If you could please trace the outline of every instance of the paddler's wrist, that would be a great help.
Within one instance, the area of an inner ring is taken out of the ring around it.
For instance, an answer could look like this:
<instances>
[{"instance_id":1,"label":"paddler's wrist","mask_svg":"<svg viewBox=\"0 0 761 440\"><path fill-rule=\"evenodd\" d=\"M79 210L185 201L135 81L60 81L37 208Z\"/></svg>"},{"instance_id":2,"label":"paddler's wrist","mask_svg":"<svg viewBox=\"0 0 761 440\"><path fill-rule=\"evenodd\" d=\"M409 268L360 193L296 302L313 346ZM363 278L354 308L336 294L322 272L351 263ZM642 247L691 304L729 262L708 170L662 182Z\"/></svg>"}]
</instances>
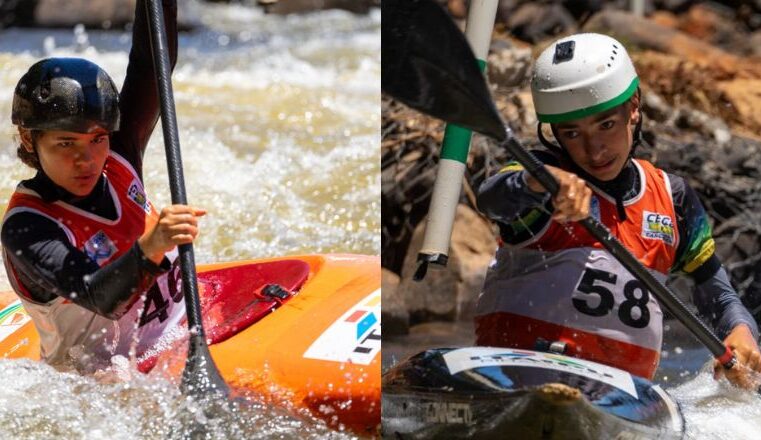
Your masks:
<instances>
[{"instance_id":1,"label":"paddler's wrist","mask_svg":"<svg viewBox=\"0 0 761 440\"><path fill-rule=\"evenodd\" d=\"M158 266L161 264L164 258L164 253L162 249L157 250L152 245L149 236L144 235L137 240L138 246L144 257Z\"/></svg>"},{"instance_id":2,"label":"paddler's wrist","mask_svg":"<svg viewBox=\"0 0 761 440\"><path fill-rule=\"evenodd\" d=\"M523 180L525 183L527 188L533 193L538 195L543 194L547 192L545 188L532 176L528 172L524 170L523 173Z\"/></svg>"}]
</instances>

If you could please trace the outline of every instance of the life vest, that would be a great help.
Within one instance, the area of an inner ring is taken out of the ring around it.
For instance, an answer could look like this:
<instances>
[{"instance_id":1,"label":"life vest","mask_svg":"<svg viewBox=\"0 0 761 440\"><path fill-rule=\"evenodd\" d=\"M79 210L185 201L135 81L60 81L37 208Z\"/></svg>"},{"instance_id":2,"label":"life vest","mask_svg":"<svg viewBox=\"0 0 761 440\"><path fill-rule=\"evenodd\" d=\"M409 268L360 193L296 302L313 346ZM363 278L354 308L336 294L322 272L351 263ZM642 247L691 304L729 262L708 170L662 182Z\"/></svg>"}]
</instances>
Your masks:
<instances>
[{"instance_id":1,"label":"life vest","mask_svg":"<svg viewBox=\"0 0 761 440\"><path fill-rule=\"evenodd\" d=\"M483 291L478 300L476 322L477 344L482 345L534 349L539 341L566 343L566 354L610 365L652 379L658 364L662 341L662 312L658 303L643 286L578 223L560 224L551 220L544 229L523 243L500 247L488 271ZM615 200L594 187L590 213L608 227L614 236L661 281L665 281L675 261L679 237L670 183L667 174L646 161L634 160L641 181L640 194L624 203L627 220L618 219Z\"/></svg>"},{"instance_id":2,"label":"life vest","mask_svg":"<svg viewBox=\"0 0 761 440\"><path fill-rule=\"evenodd\" d=\"M47 303L37 303L21 283L9 258L4 259L11 284L31 317L40 335L42 358L50 364L63 367L73 367L82 371L89 371L106 366L113 355L140 355L151 348L167 329L176 326L184 316L185 309L175 251L169 257L174 266L168 273L161 275L145 294L145 300L137 299L119 320L110 320L59 296ZM72 245L85 253L100 266L106 265L125 253L144 232L158 221L158 214L146 197L141 180L129 162L112 151L105 163L103 171L117 214L115 220L110 220L80 209L62 201L47 203L35 192L20 184L10 199L4 221L18 213L31 212L54 221L64 231Z\"/></svg>"}]
</instances>

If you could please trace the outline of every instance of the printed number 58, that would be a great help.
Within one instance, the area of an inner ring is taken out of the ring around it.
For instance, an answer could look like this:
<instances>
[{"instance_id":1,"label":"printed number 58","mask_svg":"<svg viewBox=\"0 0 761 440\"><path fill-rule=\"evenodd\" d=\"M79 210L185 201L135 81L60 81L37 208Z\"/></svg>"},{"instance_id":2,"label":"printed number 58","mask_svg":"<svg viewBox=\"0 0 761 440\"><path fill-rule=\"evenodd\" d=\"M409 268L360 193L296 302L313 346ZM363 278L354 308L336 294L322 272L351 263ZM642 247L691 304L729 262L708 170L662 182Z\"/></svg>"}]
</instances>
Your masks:
<instances>
[{"instance_id":1,"label":"printed number 58","mask_svg":"<svg viewBox=\"0 0 761 440\"><path fill-rule=\"evenodd\" d=\"M614 295L611 290L616 288L617 274L605 271L587 267L576 290L588 296L584 298L576 297L572 299L573 305L579 312L592 316L603 316L611 312L615 304ZM618 307L618 317L625 325L636 328L644 328L649 324L650 316L647 306L649 299L649 294L645 287L637 279L631 279L623 286L623 292L625 299ZM638 318L634 316L633 312L635 308L639 311ZM634 292L639 290L640 296L636 297Z\"/></svg>"}]
</instances>

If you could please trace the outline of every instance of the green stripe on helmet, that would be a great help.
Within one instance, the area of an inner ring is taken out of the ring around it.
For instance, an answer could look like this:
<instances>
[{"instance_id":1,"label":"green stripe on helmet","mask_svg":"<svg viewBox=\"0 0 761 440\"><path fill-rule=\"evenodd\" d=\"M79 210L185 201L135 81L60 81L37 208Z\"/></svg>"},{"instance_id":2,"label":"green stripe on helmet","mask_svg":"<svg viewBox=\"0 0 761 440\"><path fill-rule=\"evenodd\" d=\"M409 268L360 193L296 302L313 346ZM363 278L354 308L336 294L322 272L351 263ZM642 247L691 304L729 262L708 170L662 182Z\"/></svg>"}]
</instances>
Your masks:
<instances>
[{"instance_id":1,"label":"green stripe on helmet","mask_svg":"<svg viewBox=\"0 0 761 440\"><path fill-rule=\"evenodd\" d=\"M627 88L619 95L605 102L600 103L593 106L564 113L558 114L537 114L538 120L543 123L560 123L580 119L598 113L611 109L627 101L635 92L639 84L639 78L635 77Z\"/></svg>"}]
</instances>

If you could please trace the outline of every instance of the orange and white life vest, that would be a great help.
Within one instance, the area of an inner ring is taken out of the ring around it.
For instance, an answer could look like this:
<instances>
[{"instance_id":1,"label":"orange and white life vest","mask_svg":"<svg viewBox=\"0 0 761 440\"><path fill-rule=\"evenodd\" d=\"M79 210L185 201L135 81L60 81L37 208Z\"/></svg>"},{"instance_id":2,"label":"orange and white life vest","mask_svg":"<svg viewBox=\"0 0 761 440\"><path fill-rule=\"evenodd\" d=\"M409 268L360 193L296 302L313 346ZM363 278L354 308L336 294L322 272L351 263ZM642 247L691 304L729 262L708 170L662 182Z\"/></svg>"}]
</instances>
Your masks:
<instances>
[{"instance_id":1,"label":"orange and white life vest","mask_svg":"<svg viewBox=\"0 0 761 440\"><path fill-rule=\"evenodd\" d=\"M102 366L115 355L140 354L152 347L166 329L173 327L184 317L185 307L180 287L179 269L175 263L169 272L157 278L154 284L145 294L145 301L138 299L119 320L110 320L74 303L61 296L47 303L36 303L20 282L9 259L5 258L8 275L12 285L33 320L41 339L41 355L50 365L71 366L84 371ZM141 180L127 160L112 151L105 163L103 172L116 210L116 219L110 220L80 209L63 201L47 203L35 192L20 185L11 197L5 219L22 212L38 214L55 222L65 233L73 246L84 252L101 267L127 252L144 231L158 221L158 214L146 197ZM176 251L167 256L176 262Z\"/></svg>"},{"instance_id":2,"label":"orange and white life vest","mask_svg":"<svg viewBox=\"0 0 761 440\"><path fill-rule=\"evenodd\" d=\"M643 286L578 223L562 224L551 221L540 233L520 245L500 247L488 272L483 291L478 301L476 323L477 344L532 349L540 338L549 342L565 342L567 354L610 365L650 379L657 368L662 341L662 312L658 303ZM595 188L591 211L660 281L664 282L675 260L679 238L670 183L667 174L646 161L634 160L641 181L640 194L623 204L628 218L623 221L618 219L615 200Z\"/></svg>"}]
</instances>

